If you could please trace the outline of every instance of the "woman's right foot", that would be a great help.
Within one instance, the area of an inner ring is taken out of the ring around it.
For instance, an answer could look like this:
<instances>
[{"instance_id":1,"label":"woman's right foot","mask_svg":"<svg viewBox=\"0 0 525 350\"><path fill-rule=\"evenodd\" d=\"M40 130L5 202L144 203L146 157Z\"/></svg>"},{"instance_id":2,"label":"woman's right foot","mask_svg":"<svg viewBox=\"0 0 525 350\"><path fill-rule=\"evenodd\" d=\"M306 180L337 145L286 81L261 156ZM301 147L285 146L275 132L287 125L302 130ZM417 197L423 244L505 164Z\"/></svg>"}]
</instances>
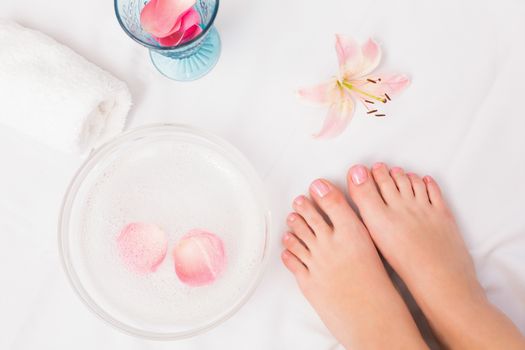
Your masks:
<instances>
[{"instance_id":1,"label":"woman's right foot","mask_svg":"<svg viewBox=\"0 0 525 350\"><path fill-rule=\"evenodd\" d=\"M441 341L451 348L500 349L525 349L525 341L515 326L505 316L489 303L477 279L473 263L464 243L454 219L443 198L436 182L427 176L422 179L414 174L405 174L401 168L388 169L385 164L379 163L370 170L360 165L352 167L348 174L348 185L350 196L358 207L362 218L374 242L383 255L404 281L431 324Z\"/></svg>"},{"instance_id":2,"label":"woman's right foot","mask_svg":"<svg viewBox=\"0 0 525 350\"><path fill-rule=\"evenodd\" d=\"M370 236L340 190L326 180L316 180L309 190L315 204L304 196L297 197L293 205L295 212L289 216L288 223L291 232L284 236L283 243L286 248L282 256L284 264L294 275L303 293L334 336L348 349L415 349L419 350L427 348L406 306L390 280Z\"/></svg>"}]
</instances>

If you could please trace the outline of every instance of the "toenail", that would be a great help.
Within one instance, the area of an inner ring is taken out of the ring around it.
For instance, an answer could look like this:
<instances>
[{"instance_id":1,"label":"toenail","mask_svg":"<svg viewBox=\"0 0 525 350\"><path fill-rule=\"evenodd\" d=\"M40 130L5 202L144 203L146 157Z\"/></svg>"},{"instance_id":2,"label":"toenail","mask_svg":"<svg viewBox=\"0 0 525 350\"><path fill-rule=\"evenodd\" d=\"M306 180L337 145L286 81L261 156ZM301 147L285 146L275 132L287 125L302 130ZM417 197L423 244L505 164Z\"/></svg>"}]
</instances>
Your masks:
<instances>
[{"instance_id":1,"label":"toenail","mask_svg":"<svg viewBox=\"0 0 525 350\"><path fill-rule=\"evenodd\" d=\"M392 169L391 167L391 172L394 174L401 174L403 173L403 169L399 167L393 167Z\"/></svg>"},{"instance_id":2,"label":"toenail","mask_svg":"<svg viewBox=\"0 0 525 350\"><path fill-rule=\"evenodd\" d=\"M296 216L292 213L288 215L287 221L290 222L294 222L296 220Z\"/></svg>"},{"instance_id":3,"label":"toenail","mask_svg":"<svg viewBox=\"0 0 525 350\"><path fill-rule=\"evenodd\" d=\"M427 184L431 183L433 181L432 177L427 175L428 176L423 177L423 181Z\"/></svg>"},{"instance_id":4,"label":"toenail","mask_svg":"<svg viewBox=\"0 0 525 350\"><path fill-rule=\"evenodd\" d=\"M356 166L355 166L350 169L350 173L352 182L356 185L359 185L365 182L368 178L368 173L367 169L363 166L362 165L358 165Z\"/></svg>"},{"instance_id":5,"label":"toenail","mask_svg":"<svg viewBox=\"0 0 525 350\"><path fill-rule=\"evenodd\" d=\"M290 233L285 233L283 237L283 241L287 241L290 240L291 236L290 237Z\"/></svg>"},{"instance_id":6,"label":"toenail","mask_svg":"<svg viewBox=\"0 0 525 350\"><path fill-rule=\"evenodd\" d=\"M303 204L305 199L304 196L300 195L302 196L297 197L294 201L295 204L299 206Z\"/></svg>"},{"instance_id":7,"label":"toenail","mask_svg":"<svg viewBox=\"0 0 525 350\"><path fill-rule=\"evenodd\" d=\"M321 180L315 180L312 184L312 188L315 193L321 198L328 194L330 190L329 186Z\"/></svg>"},{"instance_id":8,"label":"toenail","mask_svg":"<svg viewBox=\"0 0 525 350\"><path fill-rule=\"evenodd\" d=\"M373 169L376 170L382 168L384 165L384 163L380 162L379 163L375 163L373 166Z\"/></svg>"}]
</instances>

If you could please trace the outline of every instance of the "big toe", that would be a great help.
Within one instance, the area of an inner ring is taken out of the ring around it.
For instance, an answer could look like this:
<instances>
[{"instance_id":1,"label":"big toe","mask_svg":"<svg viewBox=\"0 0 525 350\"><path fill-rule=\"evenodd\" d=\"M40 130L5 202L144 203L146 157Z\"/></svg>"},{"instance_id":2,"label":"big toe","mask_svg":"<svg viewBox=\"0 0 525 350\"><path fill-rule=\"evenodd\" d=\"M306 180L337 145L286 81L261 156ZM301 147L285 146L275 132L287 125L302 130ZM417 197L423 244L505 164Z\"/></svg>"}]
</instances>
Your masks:
<instances>
[{"instance_id":1,"label":"big toe","mask_svg":"<svg viewBox=\"0 0 525 350\"><path fill-rule=\"evenodd\" d=\"M349 204L343 193L342 193L340 189L325 179L318 179L313 182L310 187L310 193L312 197L321 210L325 213L334 227L334 228L343 227L349 227L362 226L362 225L356 214Z\"/></svg>"},{"instance_id":2,"label":"big toe","mask_svg":"<svg viewBox=\"0 0 525 350\"><path fill-rule=\"evenodd\" d=\"M448 210L448 208L443 197L439 186L435 180L430 176L426 175L423 179L430 200L433 205L440 209L444 210Z\"/></svg>"},{"instance_id":3,"label":"big toe","mask_svg":"<svg viewBox=\"0 0 525 350\"><path fill-rule=\"evenodd\" d=\"M347 178L349 194L352 199L358 207L361 214L366 223L367 217L378 213L386 208L385 203L377 188L376 184L368 168L362 165L355 165L349 169Z\"/></svg>"}]
</instances>

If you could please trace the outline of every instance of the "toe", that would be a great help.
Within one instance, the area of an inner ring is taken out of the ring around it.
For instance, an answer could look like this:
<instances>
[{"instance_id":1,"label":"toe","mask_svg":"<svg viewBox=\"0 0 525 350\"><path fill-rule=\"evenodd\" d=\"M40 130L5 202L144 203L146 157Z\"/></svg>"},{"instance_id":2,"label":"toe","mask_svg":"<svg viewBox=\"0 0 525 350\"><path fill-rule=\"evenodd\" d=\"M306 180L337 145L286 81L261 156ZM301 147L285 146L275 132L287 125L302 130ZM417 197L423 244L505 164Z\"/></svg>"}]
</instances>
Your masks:
<instances>
[{"instance_id":1,"label":"toe","mask_svg":"<svg viewBox=\"0 0 525 350\"><path fill-rule=\"evenodd\" d=\"M348 226L358 221L357 216L349 204L343 193L338 188L328 181L323 179L318 179L313 182L310 187L310 192L312 197L321 210L325 213L334 227L343 226L349 227Z\"/></svg>"},{"instance_id":2,"label":"toe","mask_svg":"<svg viewBox=\"0 0 525 350\"><path fill-rule=\"evenodd\" d=\"M302 242L292 233L288 232L283 237L283 244L285 248L297 257L304 265L308 266L310 256L310 252Z\"/></svg>"},{"instance_id":3,"label":"toe","mask_svg":"<svg viewBox=\"0 0 525 350\"><path fill-rule=\"evenodd\" d=\"M326 221L321 214L309 199L301 195L294 200L293 207L298 214L304 219L307 224L312 230L317 237L331 233L331 227Z\"/></svg>"},{"instance_id":4,"label":"toe","mask_svg":"<svg viewBox=\"0 0 525 350\"><path fill-rule=\"evenodd\" d=\"M428 196L426 187L422 179L417 175L413 173L408 173L410 174L407 174L410 180L415 197L418 202L423 203L429 203L430 201Z\"/></svg>"},{"instance_id":5,"label":"toe","mask_svg":"<svg viewBox=\"0 0 525 350\"><path fill-rule=\"evenodd\" d=\"M352 199L358 207L361 214L366 222L366 217L386 208L385 202L384 202L368 169L362 165L355 165L349 169L347 183L348 181L348 187L349 193Z\"/></svg>"},{"instance_id":6,"label":"toe","mask_svg":"<svg viewBox=\"0 0 525 350\"><path fill-rule=\"evenodd\" d=\"M291 213L287 219L287 223L289 227L292 231L300 240L304 242L309 249L314 245L315 241L315 235L307 224L301 216L295 213Z\"/></svg>"},{"instance_id":7,"label":"toe","mask_svg":"<svg viewBox=\"0 0 525 350\"><path fill-rule=\"evenodd\" d=\"M408 177L405 173L403 169L399 167L393 167L390 171L391 175L394 180L397 187L403 198L413 198L414 196L412 186Z\"/></svg>"},{"instance_id":8,"label":"toe","mask_svg":"<svg viewBox=\"0 0 525 350\"><path fill-rule=\"evenodd\" d=\"M286 250L281 254L281 258L284 264L290 272L291 272L299 279L303 278L307 275L308 271L305 265L294 255L290 251Z\"/></svg>"},{"instance_id":9,"label":"toe","mask_svg":"<svg viewBox=\"0 0 525 350\"><path fill-rule=\"evenodd\" d=\"M435 180L430 176L426 175L423 179L431 204L439 208L443 209L447 208L446 204L444 200L439 186Z\"/></svg>"},{"instance_id":10,"label":"toe","mask_svg":"<svg viewBox=\"0 0 525 350\"><path fill-rule=\"evenodd\" d=\"M372 170L373 177L376 183L379 188L381 195L387 204L391 203L399 198L400 194L398 190L394 181L390 175L388 168L385 164L381 163L375 163Z\"/></svg>"}]
</instances>

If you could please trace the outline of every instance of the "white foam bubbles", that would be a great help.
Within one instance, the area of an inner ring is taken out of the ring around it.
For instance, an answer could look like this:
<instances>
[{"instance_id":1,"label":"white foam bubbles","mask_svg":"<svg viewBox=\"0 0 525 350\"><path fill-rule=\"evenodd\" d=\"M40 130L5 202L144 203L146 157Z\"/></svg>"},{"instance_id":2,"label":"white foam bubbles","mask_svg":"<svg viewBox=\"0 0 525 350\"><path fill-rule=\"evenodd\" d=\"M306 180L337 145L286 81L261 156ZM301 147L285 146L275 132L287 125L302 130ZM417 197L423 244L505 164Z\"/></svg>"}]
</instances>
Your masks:
<instances>
[{"instance_id":1,"label":"white foam bubbles","mask_svg":"<svg viewBox=\"0 0 525 350\"><path fill-rule=\"evenodd\" d=\"M86 199L77 214L80 218L79 238L76 242L77 248L72 250L77 271L87 291L96 303L119 321L144 329L168 331L190 328L215 318L226 311L239 300L254 281L258 266L263 254L266 230L264 214L254 196L253 189L246 178L230 160L203 144L189 144L183 141L165 139L130 150L101 166L86 193ZM212 285L194 288L182 284L177 278L173 265L172 250L176 241L192 228L200 228L214 233L223 239L228 264L221 277ZM144 222L159 225L168 235L168 254L155 273L140 276L129 271L119 258L115 240L123 226L131 222Z\"/></svg>"}]
</instances>

